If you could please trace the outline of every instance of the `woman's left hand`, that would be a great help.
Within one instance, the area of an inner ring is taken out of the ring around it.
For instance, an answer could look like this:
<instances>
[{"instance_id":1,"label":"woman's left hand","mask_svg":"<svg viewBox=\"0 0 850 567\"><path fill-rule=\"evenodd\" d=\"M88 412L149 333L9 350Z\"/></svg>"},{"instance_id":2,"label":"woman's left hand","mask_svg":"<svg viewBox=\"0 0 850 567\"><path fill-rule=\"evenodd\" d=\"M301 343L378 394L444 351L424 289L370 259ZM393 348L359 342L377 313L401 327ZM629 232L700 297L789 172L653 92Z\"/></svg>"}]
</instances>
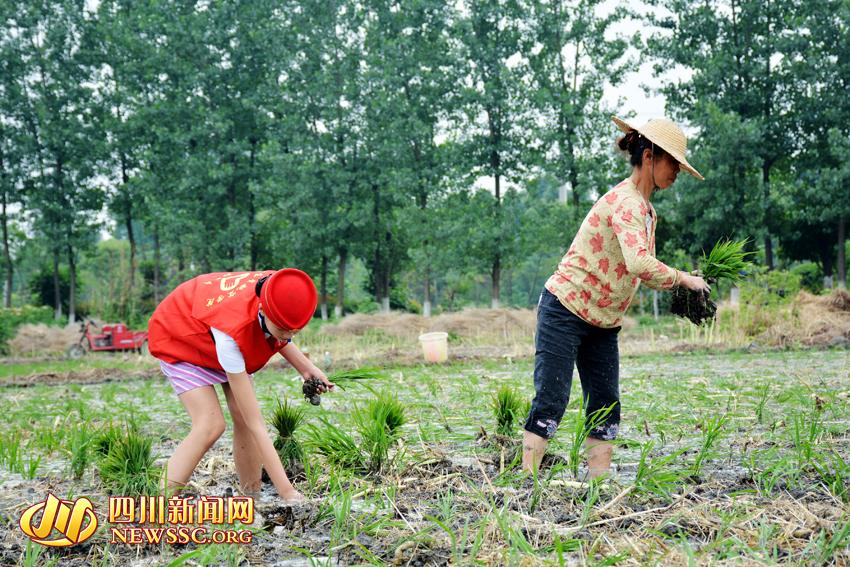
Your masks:
<instances>
[{"instance_id":1,"label":"woman's left hand","mask_svg":"<svg viewBox=\"0 0 850 567\"><path fill-rule=\"evenodd\" d=\"M320 387L319 393L323 393L329 391L333 391L335 386L332 382L330 382L324 372L314 365L302 375L303 380L306 381L312 378L318 379L322 383Z\"/></svg>"}]
</instances>

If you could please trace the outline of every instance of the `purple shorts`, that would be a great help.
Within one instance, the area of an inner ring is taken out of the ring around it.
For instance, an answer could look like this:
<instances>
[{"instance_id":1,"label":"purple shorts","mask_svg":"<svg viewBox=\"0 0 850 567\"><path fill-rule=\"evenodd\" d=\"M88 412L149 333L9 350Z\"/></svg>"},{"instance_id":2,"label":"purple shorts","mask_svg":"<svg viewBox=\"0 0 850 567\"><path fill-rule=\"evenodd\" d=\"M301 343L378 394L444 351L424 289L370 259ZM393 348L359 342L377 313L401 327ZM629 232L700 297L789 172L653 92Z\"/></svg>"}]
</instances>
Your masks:
<instances>
[{"instance_id":1,"label":"purple shorts","mask_svg":"<svg viewBox=\"0 0 850 567\"><path fill-rule=\"evenodd\" d=\"M198 366L184 362L180 362L172 364L160 361L161 370L166 377L168 377L177 395L181 394L194 389L206 386L211 386L228 382L226 373L221 370L216 370Z\"/></svg>"}]
</instances>

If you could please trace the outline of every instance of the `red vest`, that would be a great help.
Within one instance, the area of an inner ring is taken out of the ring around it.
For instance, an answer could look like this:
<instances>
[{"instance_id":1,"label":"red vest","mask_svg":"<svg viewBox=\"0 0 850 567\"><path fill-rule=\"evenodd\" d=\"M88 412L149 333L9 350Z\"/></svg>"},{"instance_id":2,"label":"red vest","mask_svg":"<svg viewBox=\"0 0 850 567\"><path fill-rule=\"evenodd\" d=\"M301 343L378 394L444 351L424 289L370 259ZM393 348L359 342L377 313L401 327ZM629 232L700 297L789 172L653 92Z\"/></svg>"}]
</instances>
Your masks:
<instances>
[{"instance_id":1,"label":"red vest","mask_svg":"<svg viewBox=\"0 0 850 567\"><path fill-rule=\"evenodd\" d=\"M253 373L263 368L273 355L281 350L287 343L278 341L272 337L266 338L258 320L259 297L255 294L255 283L263 276L271 275L274 271L238 272L216 273L202 275L181 284L158 305L149 322L149 348L152 356L169 363L185 362L212 369L221 370L210 328L216 328L233 338L239 347L245 362L247 373Z\"/></svg>"}]
</instances>

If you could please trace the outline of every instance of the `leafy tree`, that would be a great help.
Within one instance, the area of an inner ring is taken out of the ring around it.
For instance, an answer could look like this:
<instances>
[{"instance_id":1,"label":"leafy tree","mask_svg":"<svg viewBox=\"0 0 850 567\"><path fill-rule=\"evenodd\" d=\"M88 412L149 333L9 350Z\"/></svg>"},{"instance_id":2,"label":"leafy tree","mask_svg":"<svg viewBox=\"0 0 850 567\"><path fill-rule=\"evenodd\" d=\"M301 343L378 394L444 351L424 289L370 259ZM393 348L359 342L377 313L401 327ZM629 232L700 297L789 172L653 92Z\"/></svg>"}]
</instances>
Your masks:
<instances>
[{"instance_id":1,"label":"leafy tree","mask_svg":"<svg viewBox=\"0 0 850 567\"><path fill-rule=\"evenodd\" d=\"M689 71L689 78L661 87L673 115L700 129L700 136L713 136L706 121L716 114L709 106L716 107L721 113L736 116L746 128L741 133L747 136L739 140L726 140L728 148L750 141L753 127L758 133L758 143L755 147L759 157L760 185L747 188L761 204L759 213L747 227L754 233L759 229L764 235L765 262L770 269L774 264L772 237L781 216L775 209L775 196L770 188L775 176L785 172L797 146L795 135L798 114L789 111L795 79L791 63L799 54L793 38L796 32L794 20L784 16L795 11L796 0L652 0L651 5L666 8L669 14L656 10L647 19L661 29L648 41L648 52L657 54L656 73L659 77L673 65L681 65Z\"/></svg>"}]
</instances>

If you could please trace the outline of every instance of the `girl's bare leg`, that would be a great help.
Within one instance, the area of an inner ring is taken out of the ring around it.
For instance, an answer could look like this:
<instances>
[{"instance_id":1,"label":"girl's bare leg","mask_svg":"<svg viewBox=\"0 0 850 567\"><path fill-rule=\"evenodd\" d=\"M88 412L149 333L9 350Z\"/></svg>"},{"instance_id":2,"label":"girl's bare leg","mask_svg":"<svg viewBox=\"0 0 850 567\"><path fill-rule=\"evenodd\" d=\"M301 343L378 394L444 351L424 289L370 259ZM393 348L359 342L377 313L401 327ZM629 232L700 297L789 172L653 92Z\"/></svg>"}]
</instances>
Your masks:
<instances>
[{"instance_id":1,"label":"girl's bare leg","mask_svg":"<svg viewBox=\"0 0 850 567\"><path fill-rule=\"evenodd\" d=\"M226 427L218 398L212 386L205 386L185 392L179 396L192 421L191 431L187 437L179 444L174 453L168 461L167 467L168 487L182 487L187 483L192 473L203 456L212 446L221 435Z\"/></svg>"},{"instance_id":2,"label":"girl's bare leg","mask_svg":"<svg viewBox=\"0 0 850 567\"><path fill-rule=\"evenodd\" d=\"M234 398L229 384L225 383L222 385L234 426L233 435L233 451L235 466L243 492L255 492L260 489L262 464L253 436Z\"/></svg>"}]
</instances>

